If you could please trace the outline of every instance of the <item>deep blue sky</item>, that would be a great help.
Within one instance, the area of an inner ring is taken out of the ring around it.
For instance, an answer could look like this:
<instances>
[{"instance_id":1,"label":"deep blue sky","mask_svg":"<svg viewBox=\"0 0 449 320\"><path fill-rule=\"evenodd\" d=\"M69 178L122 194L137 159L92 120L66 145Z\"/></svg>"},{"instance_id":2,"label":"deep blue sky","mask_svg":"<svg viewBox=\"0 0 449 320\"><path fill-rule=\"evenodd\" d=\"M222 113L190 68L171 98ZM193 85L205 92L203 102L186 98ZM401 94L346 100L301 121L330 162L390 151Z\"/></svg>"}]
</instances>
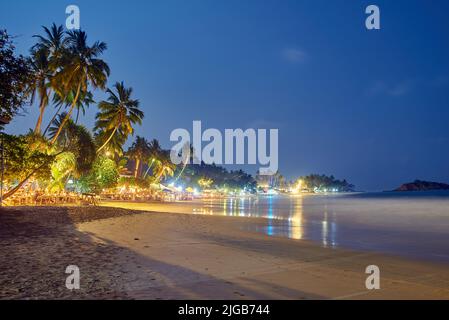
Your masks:
<instances>
[{"instance_id":1,"label":"deep blue sky","mask_svg":"<svg viewBox=\"0 0 449 320\"><path fill-rule=\"evenodd\" d=\"M363 190L386 190L416 178L449 182L449 18L449 0L423 1L359 1L355 0L273 1L222 0L206 1L9 1L1 0L0 26L15 35L19 52L26 53L34 40L31 35L41 32L40 25L65 24L65 6L76 3L81 9L81 27L88 32L89 41L103 40L110 46L104 57L112 69L109 85L122 80L134 89L146 114L143 126L137 129L137 134L159 139L166 147L170 146L169 135L174 128L191 128L193 120L202 120L205 127L223 128L280 128L280 169L288 178L313 172L333 174L338 178L346 178ZM367 31L365 27L365 7L376 3L381 9L381 31ZM18 118L7 128L8 132L21 133L34 126L37 116L37 108L30 108L28 115ZM92 106L81 122L92 127L96 107ZM96 93L97 100L103 97L103 93ZM257 168L246 167L252 174Z\"/></svg>"}]
</instances>

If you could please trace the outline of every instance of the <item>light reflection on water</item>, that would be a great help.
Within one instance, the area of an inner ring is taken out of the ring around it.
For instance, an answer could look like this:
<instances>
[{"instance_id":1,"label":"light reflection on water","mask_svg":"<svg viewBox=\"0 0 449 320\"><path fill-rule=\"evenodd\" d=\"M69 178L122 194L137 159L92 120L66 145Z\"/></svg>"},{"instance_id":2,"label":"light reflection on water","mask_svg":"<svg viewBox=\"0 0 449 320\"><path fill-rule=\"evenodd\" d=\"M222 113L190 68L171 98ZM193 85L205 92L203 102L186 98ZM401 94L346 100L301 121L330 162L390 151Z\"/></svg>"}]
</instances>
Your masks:
<instances>
[{"instance_id":1,"label":"light reflection on water","mask_svg":"<svg viewBox=\"0 0 449 320\"><path fill-rule=\"evenodd\" d=\"M270 236L280 236L299 240L304 239L319 242L322 247L342 247L391 253L414 257L423 257L430 260L449 262L449 192L438 193L377 193L319 196L300 195L296 196L259 196L240 198L214 199L203 200L192 204L193 214L201 214L263 218L254 220L251 224L242 224L242 228L252 231L262 232Z\"/></svg>"},{"instance_id":2,"label":"light reflection on water","mask_svg":"<svg viewBox=\"0 0 449 320\"><path fill-rule=\"evenodd\" d=\"M334 247L337 245L336 238L337 226L335 213L329 214L326 206L321 220L317 224L315 220L312 227L305 228L306 219L304 216L304 197L300 195L298 196L283 197L281 202L277 196L255 197L249 197L218 199L207 199L203 201L202 206L193 209L193 213L200 214L232 216L245 217L258 217L267 219L266 223L256 223L249 228L259 232L263 232L270 236L281 236L299 240L302 239L316 239L318 235L323 246L328 247Z\"/></svg>"}]
</instances>

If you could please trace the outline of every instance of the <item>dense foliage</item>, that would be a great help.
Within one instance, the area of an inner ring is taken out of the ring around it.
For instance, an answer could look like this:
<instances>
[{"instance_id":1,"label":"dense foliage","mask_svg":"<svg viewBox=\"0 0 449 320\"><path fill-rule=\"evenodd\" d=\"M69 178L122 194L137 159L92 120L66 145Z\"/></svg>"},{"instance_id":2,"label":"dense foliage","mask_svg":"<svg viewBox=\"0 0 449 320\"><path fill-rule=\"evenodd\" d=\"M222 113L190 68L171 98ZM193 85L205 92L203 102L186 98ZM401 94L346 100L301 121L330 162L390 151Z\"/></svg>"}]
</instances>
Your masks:
<instances>
[{"instance_id":1,"label":"dense foliage","mask_svg":"<svg viewBox=\"0 0 449 320\"><path fill-rule=\"evenodd\" d=\"M15 116L25 104L27 100L26 91L26 87L29 82L31 77L29 60L21 56L15 54L15 48L11 39L5 30L0 30L0 119L8 120Z\"/></svg>"},{"instance_id":2,"label":"dense foliage","mask_svg":"<svg viewBox=\"0 0 449 320\"><path fill-rule=\"evenodd\" d=\"M5 159L5 167L4 176L5 180L11 181L24 179L27 176L34 171L36 176L40 178L48 178L50 174L50 165L55 158L56 157L38 149L30 148L31 136L22 135L18 136L3 134L4 151Z\"/></svg>"},{"instance_id":3,"label":"dense foliage","mask_svg":"<svg viewBox=\"0 0 449 320\"><path fill-rule=\"evenodd\" d=\"M222 189L237 190L245 189L249 191L254 191L256 187L256 182L252 176L241 170L230 171L220 166L214 164L210 165L204 163L200 164L194 164L188 165L184 172L183 180L186 185L193 185L202 188L206 187Z\"/></svg>"},{"instance_id":4,"label":"dense foliage","mask_svg":"<svg viewBox=\"0 0 449 320\"><path fill-rule=\"evenodd\" d=\"M10 37L4 31L0 31L1 108L0 116L8 120L13 117L28 99L32 103L39 99L39 114L34 132L25 137L5 136L5 143L7 171L5 175L8 179L10 190L5 194L4 199L9 197L30 181L36 181L40 187L58 191L66 189L68 181L92 177L95 165L101 159L91 132L85 127L77 123L80 111L84 113L85 107L94 102L92 91L97 88L105 90L110 71L108 66L100 57L107 47L104 42L96 41L92 45L88 44L86 32L79 30L65 32L63 27L54 24L49 28L44 27L44 35L36 35L37 43L30 49L30 58L16 57ZM57 110L42 134L41 130L43 116L51 100ZM102 186L111 184L96 176L96 185ZM73 118L74 110L78 110L75 121ZM118 177L114 177L115 183Z\"/></svg>"},{"instance_id":5,"label":"dense foliage","mask_svg":"<svg viewBox=\"0 0 449 320\"><path fill-rule=\"evenodd\" d=\"M86 193L100 193L104 189L112 188L116 186L119 180L119 173L117 165L114 161L106 157L98 157L95 161L92 168L88 174L82 176L76 183L75 187L78 191Z\"/></svg>"},{"instance_id":6,"label":"dense foliage","mask_svg":"<svg viewBox=\"0 0 449 320\"><path fill-rule=\"evenodd\" d=\"M299 178L303 181L303 186L311 190L332 190L342 192L347 192L354 191L354 185L348 183L345 179L341 180L335 179L333 175L329 176L316 174L312 174L307 176Z\"/></svg>"}]
</instances>

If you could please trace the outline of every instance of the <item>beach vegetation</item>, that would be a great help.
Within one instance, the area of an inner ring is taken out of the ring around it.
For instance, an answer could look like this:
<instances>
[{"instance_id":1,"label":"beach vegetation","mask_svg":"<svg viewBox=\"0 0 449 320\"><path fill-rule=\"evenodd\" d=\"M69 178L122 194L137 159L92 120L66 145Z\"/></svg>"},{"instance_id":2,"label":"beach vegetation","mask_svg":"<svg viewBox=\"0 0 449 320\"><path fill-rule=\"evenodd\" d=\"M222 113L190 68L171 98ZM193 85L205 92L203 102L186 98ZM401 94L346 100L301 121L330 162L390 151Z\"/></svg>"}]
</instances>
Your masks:
<instances>
[{"instance_id":1,"label":"beach vegetation","mask_svg":"<svg viewBox=\"0 0 449 320\"><path fill-rule=\"evenodd\" d=\"M100 193L103 189L107 189L116 187L119 181L120 176L118 167L116 162L113 160L103 156L99 156L95 161L91 169L88 174L82 175L76 183L75 187L77 191L85 193Z\"/></svg>"},{"instance_id":2,"label":"beach vegetation","mask_svg":"<svg viewBox=\"0 0 449 320\"><path fill-rule=\"evenodd\" d=\"M138 100L132 98L133 89L125 86L123 82L118 82L114 84L115 93L113 89L107 89L108 96L107 100L101 101L98 105L99 111L96 116L95 130L97 137L97 141L99 145L97 152L101 152L104 149L114 154L121 155L123 154L122 146L129 136L134 134L134 125L141 125L144 114L140 109Z\"/></svg>"},{"instance_id":3,"label":"beach vegetation","mask_svg":"<svg viewBox=\"0 0 449 320\"><path fill-rule=\"evenodd\" d=\"M31 78L31 66L28 58L16 54L16 50L12 38L6 30L0 30L0 129L24 108L28 100L26 92L26 88Z\"/></svg>"},{"instance_id":4,"label":"beach vegetation","mask_svg":"<svg viewBox=\"0 0 449 320\"><path fill-rule=\"evenodd\" d=\"M340 180L337 179L332 175L329 176L317 174L313 174L306 176L299 178L302 182L303 187L311 191L324 192L328 191L339 192L350 192L354 191L355 186L352 184L346 181L346 179Z\"/></svg>"},{"instance_id":5,"label":"beach vegetation","mask_svg":"<svg viewBox=\"0 0 449 320\"><path fill-rule=\"evenodd\" d=\"M6 190L3 201L26 186L28 190L41 190L51 192L71 192L99 194L105 190L139 189L178 190L190 190L193 194L200 190L212 189L235 194L252 193L259 189L270 188L282 191L289 189L289 184L279 171L269 175L257 174L255 178L242 170L230 170L214 163L208 164L195 156L194 144L184 143L179 153L181 164L172 163L172 151L163 148L157 139L148 140L142 136L137 136L125 152L125 146L130 137L134 135L136 127L142 124L144 114L132 88L117 80L111 87L106 86L111 71L108 65L102 58L107 46L105 42L97 41L90 43L86 32L81 30L67 30L53 23L50 27L43 27L43 34L34 36L36 42L29 51L29 58L17 55L10 36L0 29L0 122L6 124L28 104L37 106L39 111L34 127L25 136L4 135L5 167L4 179ZM354 187L345 180L339 181L332 176L318 175L301 177L303 187L313 191L328 190L349 191ZM89 106L97 106L94 128L89 128L82 124L82 119ZM94 91L104 91L106 98L96 103L94 97ZM240 132L233 133L241 143L250 132ZM44 125L45 115L53 107L49 122Z\"/></svg>"}]
</instances>

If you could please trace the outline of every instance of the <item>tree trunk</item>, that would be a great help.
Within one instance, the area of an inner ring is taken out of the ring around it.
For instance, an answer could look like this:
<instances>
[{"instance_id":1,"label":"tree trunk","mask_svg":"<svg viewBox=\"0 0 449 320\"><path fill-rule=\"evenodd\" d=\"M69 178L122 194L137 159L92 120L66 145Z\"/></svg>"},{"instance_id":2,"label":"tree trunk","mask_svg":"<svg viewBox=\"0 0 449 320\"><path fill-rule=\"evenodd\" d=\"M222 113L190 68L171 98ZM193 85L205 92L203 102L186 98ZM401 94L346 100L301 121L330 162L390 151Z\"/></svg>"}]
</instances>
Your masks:
<instances>
[{"instance_id":1,"label":"tree trunk","mask_svg":"<svg viewBox=\"0 0 449 320\"><path fill-rule=\"evenodd\" d=\"M106 141L97 151L98 154L110 141L117 130L117 127L115 127L112 133Z\"/></svg>"},{"instance_id":2,"label":"tree trunk","mask_svg":"<svg viewBox=\"0 0 449 320\"><path fill-rule=\"evenodd\" d=\"M47 161L44 161L41 165L36 168L27 176L15 187L11 190L4 194L1 200L3 201L4 200L8 198L18 191L32 176L45 165L47 164ZM65 151L62 151L55 155L55 157L64 152Z\"/></svg>"},{"instance_id":3,"label":"tree trunk","mask_svg":"<svg viewBox=\"0 0 449 320\"><path fill-rule=\"evenodd\" d=\"M77 113L76 117L75 124L78 124L78 122L80 110L79 106L77 109Z\"/></svg>"},{"instance_id":4,"label":"tree trunk","mask_svg":"<svg viewBox=\"0 0 449 320\"><path fill-rule=\"evenodd\" d=\"M185 169L187 165L187 162L184 162L183 165L182 169L175 180L176 181L180 178Z\"/></svg>"},{"instance_id":5,"label":"tree trunk","mask_svg":"<svg viewBox=\"0 0 449 320\"><path fill-rule=\"evenodd\" d=\"M59 113L63 105L64 104L61 104L58 109L56 113L55 113L50 121L47 126L43 133L43 136L45 136L48 130L55 119Z\"/></svg>"},{"instance_id":6,"label":"tree trunk","mask_svg":"<svg viewBox=\"0 0 449 320\"><path fill-rule=\"evenodd\" d=\"M73 101L69 112L64 119L61 124L56 134L51 141L50 144L53 145L56 141L66 123L70 118L73 111L75 107L80 94L81 88L81 83L79 83L76 95Z\"/></svg>"},{"instance_id":7,"label":"tree trunk","mask_svg":"<svg viewBox=\"0 0 449 320\"><path fill-rule=\"evenodd\" d=\"M143 178L145 179L148 174L154 163L154 160L153 160L146 171Z\"/></svg>"},{"instance_id":8,"label":"tree trunk","mask_svg":"<svg viewBox=\"0 0 449 320\"><path fill-rule=\"evenodd\" d=\"M160 183L160 181L165 169L163 168L165 167L162 167L156 179L156 181L159 181Z\"/></svg>"},{"instance_id":9,"label":"tree trunk","mask_svg":"<svg viewBox=\"0 0 449 320\"><path fill-rule=\"evenodd\" d=\"M140 159L138 157L136 160L135 171L134 175L136 179L137 178L139 174L140 163Z\"/></svg>"},{"instance_id":10,"label":"tree trunk","mask_svg":"<svg viewBox=\"0 0 449 320\"><path fill-rule=\"evenodd\" d=\"M47 104L47 99L45 98L44 97L41 101L39 108L40 112L35 128L34 133L36 134L40 134L41 132L41 127L43 119L44 112Z\"/></svg>"}]
</instances>

